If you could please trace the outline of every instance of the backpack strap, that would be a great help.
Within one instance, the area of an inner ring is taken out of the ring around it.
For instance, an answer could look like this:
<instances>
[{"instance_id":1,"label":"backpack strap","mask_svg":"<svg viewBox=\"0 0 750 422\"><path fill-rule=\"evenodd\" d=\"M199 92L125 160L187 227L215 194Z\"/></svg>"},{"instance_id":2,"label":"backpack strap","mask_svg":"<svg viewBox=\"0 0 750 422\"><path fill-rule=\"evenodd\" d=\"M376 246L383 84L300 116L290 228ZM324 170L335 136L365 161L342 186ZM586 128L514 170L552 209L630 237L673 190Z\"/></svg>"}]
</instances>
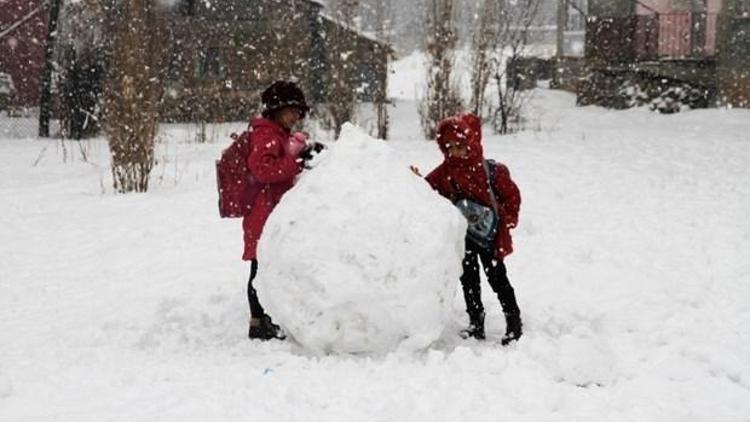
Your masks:
<instances>
[{"instance_id":1,"label":"backpack strap","mask_svg":"<svg viewBox=\"0 0 750 422\"><path fill-rule=\"evenodd\" d=\"M484 160L483 165L488 182L490 198L492 205L493 209L498 217L500 217L498 204L495 192L494 184L494 180L496 176L496 168L494 160Z\"/></svg>"}]
</instances>

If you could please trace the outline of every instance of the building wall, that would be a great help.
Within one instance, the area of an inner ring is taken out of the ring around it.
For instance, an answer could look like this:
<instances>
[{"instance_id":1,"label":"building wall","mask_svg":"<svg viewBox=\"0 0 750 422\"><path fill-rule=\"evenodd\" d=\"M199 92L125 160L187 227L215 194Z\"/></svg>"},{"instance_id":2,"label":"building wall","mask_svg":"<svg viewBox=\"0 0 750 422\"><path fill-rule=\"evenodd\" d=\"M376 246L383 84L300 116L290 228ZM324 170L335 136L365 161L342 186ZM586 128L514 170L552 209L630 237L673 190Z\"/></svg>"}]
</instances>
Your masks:
<instances>
[{"instance_id":1,"label":"building wall","mask_svg":"<svg viewBox=\"0 0 750 422\"><path fill-rule=\"evenodd\" d=\"M354 82L358 89L361 100L372 101L375 94L380 89L384 89L386 83L389 48L378 43L353 31L335 29L336 24L328 19L323 19L323 38L328 42L342 42L344 46L352 46L354 50L353 64L357 67L354 71ZM323 67L323 75L329 75L328 64L334 60L330 56L330 49L329 47ZM324 88L322 97L323 101L327 95L327 89ZM335 40L340 36L342 40ZM323 84L327 82L324 77Z\"/></svg>"},{"instance_id":2,"label":"building wall","mask_svg":"<svg viewBox=\"0 0 750 422\"><path fill-rule=\"evenodd\" d=\"M165 102L165 114L168 119L176 120L209 119L243 119L257 111L262 90L276 79L296 79L308 94L315 83L313 39L310 35L317 6L310 2L290 1L290 7L282 7L279 2L268 0L249 2L238 0L228 0L221 4L221 10L206 9L205 3L197 1L193 16L177 13L169 17L168 73Z\"/></svg>"},{"instance_id":3,"label":"building wall","mask_svg":"<svg viewBox=\"0 0 750 422\"><path fill-rule=\"evenodd\" d=\"M0 71L11 75L17 92L15 102L17 106L32 107L38 106L40 99L42 73L44 66L44 62L47 28L47 14L42 11L0 40ZM0 28L6 28L26 15L40 5L41 0L1 0L0 5Z\"/></svg>"},{"instance_id":4,"label":"building wall","mask_svg":"<svg viewBox=\"0 0 750 422\"><path fill-rule=\"evenodd\" d=\"M722 7L724 0L642 0L636 2L605 0L592 0L590 16L611 18L606 22L589 22L588 34L595 39L588 45L602 52L605 61L615 61L624 62L631 59L650 60L667 57L672 58L712 57L716 52L718 25L718 13ZM620 13L627 13L627 4L633 5L630 15ZM635 48L635 54L624 54L625 50ZM629 39L635 41L630 44Z\"/></svg>"},{"instance_id":5,"label":"building wall","mask_svg":"<svg viewBox=\"0 0 750 422\"><path fill-rule=\"evenodd\" d=\"M723 0L640 0L636 6L636 13L641 14L651 14L653 9L659 13L669 13L681 11L688 11L712 13L718 13L721 9Z\"/></svg>"},{"instance_id":6,"label":"building wall","mask_svg":"<svg viewBox=\"0 0 750 422\"><path fill-rule=\"evenodd\" d=\"M659 26L660 32L668 35L662 36L661 45L661 54L666 55L690 55L693 51L686 41L691 36L701 38L700 44L705 55L714 55L717 38L717 15L721 11L724 0L639 0L635 13L641 16L652 15L656 12L662 15L655 18L660 20ZM702 14L693 17L690 12ZM700 52L700 46L693 49Z\"/></svg>"},{"instance_id":7,"label":"building wall","mask_svg":"<svg viewBox=\"0 0 750 422\"><path fill-rule=\"evenodd\" d=\"M196 1L193 9L180 8L168 18L166 24L169 28L167 85L163 111L167 120L232 120L243 119L258 111L262 89L279 79L297 80L312 102L324 101L326 96L327 40L325 36L325 19L320 18L320 5L316 2L300 0L286 0L288 4L275 0L223 0L220 10L207 9L204 2ZM352 32L351 36L357 38L356 62L360 67L361 82L368 81L368 86L384 82L387 75L387 53L378 48L378 44Z\"/></svg>"}]
</instances>

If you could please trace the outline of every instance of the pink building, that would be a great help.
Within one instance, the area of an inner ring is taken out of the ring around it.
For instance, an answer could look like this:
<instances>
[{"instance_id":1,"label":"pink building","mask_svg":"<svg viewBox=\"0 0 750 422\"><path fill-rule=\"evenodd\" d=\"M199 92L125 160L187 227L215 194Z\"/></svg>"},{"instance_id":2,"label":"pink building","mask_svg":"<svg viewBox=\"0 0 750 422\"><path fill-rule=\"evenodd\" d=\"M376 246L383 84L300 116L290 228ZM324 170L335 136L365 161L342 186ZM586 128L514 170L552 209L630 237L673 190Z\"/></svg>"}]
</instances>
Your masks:
<instances>
[{"instance_id":1,"label":"pink building","mask_svg":"<svg viewBox=\"0 0 750 422\"><path fill-rule=\"evenodd\" d=\"M695 1L691 2L690 0L640 0L636 5L636 13L648 13L645 8L649 7L660 13L668 13L678 11L682 11L700 8L698 11L704 11L710 13L717 13L721 10L722 0L711 0Z\"/></svg>"},{"instance_id":2,"label":"pink building","mask_svg":"<svg viewBox=\"0 0 750 422\"><path fill-rule=\"evenodd\" d=\"M661 57L712 56L716 51L717 17L722 7L723 0L640 0L636 5L636 13L640 18L639 26L643 33L637 35L641 38L645 36L656 36L655 42L656 54Z\"/></svg>"}]
</instances>

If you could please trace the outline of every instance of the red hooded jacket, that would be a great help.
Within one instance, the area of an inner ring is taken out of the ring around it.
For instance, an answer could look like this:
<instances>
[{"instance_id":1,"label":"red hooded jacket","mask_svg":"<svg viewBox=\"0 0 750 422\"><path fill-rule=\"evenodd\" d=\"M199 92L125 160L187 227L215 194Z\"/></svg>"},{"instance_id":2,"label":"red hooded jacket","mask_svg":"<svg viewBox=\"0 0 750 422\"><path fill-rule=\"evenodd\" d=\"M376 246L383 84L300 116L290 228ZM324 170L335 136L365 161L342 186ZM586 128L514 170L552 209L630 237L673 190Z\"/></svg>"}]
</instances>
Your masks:
<instances>
[{"instance_id":1,"label":"red hooded jacket","mask_svg":"<svg viewBox=\"0 0 750 422\"><path fill-rule=\"evenodd\" d=\"M244 246L243 260L251 260L256 259L256 249L265 223L270 214L283 195L294 185L295 177L302 169L296 158L288 153L291 134L274 121L263 118L254 118L250 124L252 132L251 137L252 148L247 160L247 165L252 174L260 182L268 185L259 195L250 213L243 218Z\"/></svg>"},{"instance_id":2,"label":"red hooded jacket","mask_svg":"<svg viewBox=\"0 0 750 422\"><path fill-rule=\"evenodd\" d=\"M449 117L439 123L437 134L437 141L445 160L426 177L429 184L443 196L452 201L467 199L491 208L492 204L489 192L489 185L483 163L484 159L481 141L481 122L478 116L470 114ZM496 257L501 259L513 252L512 238L509 229L516 228L521 200L519 189L510 176L508 168L500 163L496 163L496 174L493 182L500 218L497 236L495 240ZM447 144L449 140L465 143L468 149L468 156L464 158L450 157L447 152Z\"/></svg>"}]
</instances>

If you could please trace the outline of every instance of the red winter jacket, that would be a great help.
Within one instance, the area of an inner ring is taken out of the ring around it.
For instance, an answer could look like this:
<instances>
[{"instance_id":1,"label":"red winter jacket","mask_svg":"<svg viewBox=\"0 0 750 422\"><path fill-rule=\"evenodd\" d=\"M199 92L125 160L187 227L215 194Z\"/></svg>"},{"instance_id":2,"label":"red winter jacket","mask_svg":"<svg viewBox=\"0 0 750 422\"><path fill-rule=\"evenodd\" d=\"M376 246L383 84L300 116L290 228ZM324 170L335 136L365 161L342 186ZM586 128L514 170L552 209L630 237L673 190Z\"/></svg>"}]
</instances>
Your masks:
<instances>
[{"instance_id":1,"label":"red winter jacket","mask_svg":"<svg viewBox=\"0 0 750 422\"><path fill-rule=\"evenodd\" d=\"M437 140L445 160L426 177L429 184L443 196L453 201L464 199L468 199L491 208L492 204L488 188L487 176L483 165L484 159L481 141L481 120L476 116L469 114L447 118L439 124ZM519 189L510 176L508 168L504 164L496 163L496 172L493 184L501 220L498 225L498 233L495 240L496 256L499 260L513 252L513 248L510 230L517 226L521 199ZM446 145L449 139L455 142L466 142L469 153L465 159L448 157Z\"/></svg>"},{"instance_id":2,"label":"red winter jacket","mask_svg":"<svg viewBox=\"0 0 750 422\"><path fill-rule=\"evenodd\" d=\"M270 214L283 195L293 186L296 175L302 170L301 165L297 163L296 158L287 152L291 134L274 121L263 118L255 118L250 122L252 148L247 160L248 169L259 182L268 184L266 188L259 194L250 213L243 218L244 246L243 260L251 260L256 259L256 249L265 223Z\"/></svg>"}]
</instances>

